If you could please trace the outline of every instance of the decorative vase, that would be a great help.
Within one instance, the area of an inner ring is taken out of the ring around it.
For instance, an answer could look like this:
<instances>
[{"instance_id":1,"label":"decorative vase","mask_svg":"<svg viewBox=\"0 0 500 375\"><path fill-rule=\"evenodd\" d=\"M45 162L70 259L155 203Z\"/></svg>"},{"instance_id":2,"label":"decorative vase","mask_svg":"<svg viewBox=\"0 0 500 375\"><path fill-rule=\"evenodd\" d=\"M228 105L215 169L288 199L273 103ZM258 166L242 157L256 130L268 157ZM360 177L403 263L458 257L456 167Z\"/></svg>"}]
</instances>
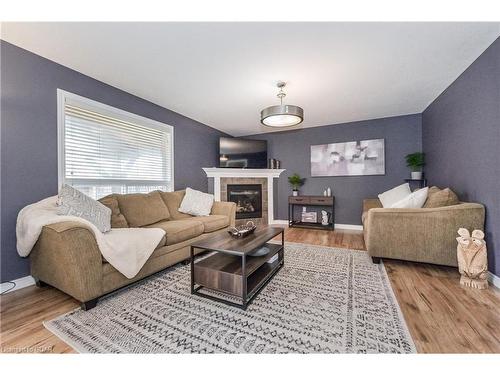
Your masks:
<instances>
[{"instance_id":1,"label":"decorative vase","mask_svg":"<svg viewBox=\"0 0 500 375\"><path fill-rule=\"evenodd\" d=\"M292 196L298 196L299 191L294 189L293 191L292 189Z\"/></svg>"},{"instance_id":2,"label":"decorative vase","mask_svg":"<svg viewBox=\"0 0 500 375\"><path fill-rule=\"evenodd\" d=\"M471 237L468 230L464 228L460 228L457 233L461 236L456 238L458 243L457 248L457 256L459 271L461 275L460 284L466 286L479 289L485 289L488 287L487 274L487 253L486 244L484 240L484 233L480 230L474 230Z\"/></svg>"},{"instance_id":3,"label":"decorative vase","mask_svg":"<svg viewBox=\"0 0 500 375\"><path fill-rule=\"evenodd\" d=\"M421 180L423 175L423 172L421 171L412 171L411 174L411 179L416 180Z\"/></svg>"},{"instance_id":4,"label":"decorative vase","mask_svg":"<svg viewBox=\"0 0 500 375\"><path fill-rule=\"evenodd\" d=\"M327 196L330 197L331 197L332 193L331 189L329 186L327 189Z\"/></svg>"}]
</instances>

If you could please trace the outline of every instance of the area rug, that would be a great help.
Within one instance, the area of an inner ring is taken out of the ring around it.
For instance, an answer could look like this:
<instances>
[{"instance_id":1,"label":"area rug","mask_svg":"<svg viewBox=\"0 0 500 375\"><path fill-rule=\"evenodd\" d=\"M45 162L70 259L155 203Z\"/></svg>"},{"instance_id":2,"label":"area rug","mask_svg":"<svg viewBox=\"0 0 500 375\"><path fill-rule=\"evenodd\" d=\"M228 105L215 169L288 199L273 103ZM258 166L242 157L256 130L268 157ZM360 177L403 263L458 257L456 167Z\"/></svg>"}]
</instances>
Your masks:
<instances>
[{"instance_id":1,"label":"area rug","mask_svg":"<svg viewBox=\"0 0 500 375\"><path fill-rule=\"evenodd\" d=\"M92 353L415 353L415 348L392 290L383 265L374 265L365 251L351 250L292 243L285 243L285 265L250 304L246 311L204 298L190 294L190 267L182 265L175 266L100 300L95 309L84 311L79 309L45 323L44 326L79 352Z\"/></svg>"}]
</instances>

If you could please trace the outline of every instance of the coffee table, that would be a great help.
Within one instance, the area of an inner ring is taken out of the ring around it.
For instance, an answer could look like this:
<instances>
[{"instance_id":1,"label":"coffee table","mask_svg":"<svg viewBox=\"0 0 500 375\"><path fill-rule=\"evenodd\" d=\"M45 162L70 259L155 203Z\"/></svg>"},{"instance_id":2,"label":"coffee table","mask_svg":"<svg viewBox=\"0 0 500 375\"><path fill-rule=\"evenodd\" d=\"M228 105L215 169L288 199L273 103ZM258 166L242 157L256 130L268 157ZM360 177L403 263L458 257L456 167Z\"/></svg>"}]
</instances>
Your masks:
<instances>
[{"instance_id":1,"label":"coffee table","mask_svg":"<svg viewBox=\"0 0 500 375\"><path fill-rule=\"evenodd\" d=\"M284 229L279 227L263 226L258 228L251 234L243 238L234 238L227 232L220 233L191 245L191 293L197 295L245 309L262 288L266 285L284 264ZM208 257L195 261L195 249L201 249L213 252ZM260 256L254 256L248 255L264 246L270 249L268 254ZM281 233L281 244L267 242ZM267 262L276 259L271 263ZM210 294L206 293L207 288Z\"/></svg>"}]
</instances>

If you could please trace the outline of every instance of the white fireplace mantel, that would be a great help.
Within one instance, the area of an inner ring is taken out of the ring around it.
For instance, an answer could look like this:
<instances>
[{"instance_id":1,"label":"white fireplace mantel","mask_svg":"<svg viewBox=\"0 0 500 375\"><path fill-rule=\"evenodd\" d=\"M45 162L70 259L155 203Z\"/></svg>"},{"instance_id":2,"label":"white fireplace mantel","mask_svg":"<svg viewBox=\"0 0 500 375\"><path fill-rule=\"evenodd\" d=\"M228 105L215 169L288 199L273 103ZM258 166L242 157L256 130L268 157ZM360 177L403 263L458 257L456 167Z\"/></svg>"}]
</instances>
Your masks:
<instances>
[{"instance_id":1,"label":"white fireplace mantel","mask_svg":"<svg viewBox=\"0 0 500 375\"><path fill-rule=\"evenodd\" d=\"M214 178L214 196L216 201L220 201L220 179L231 177L235 178L239 177L246 178L267 178L268 198L268 220L270 224L274 223L274 201L273 194L274 190L273 185L273 179L278 178L285 169L251 169L229 168L213 168L203 168L208 178Z\"/></svg>"}]
</instances>

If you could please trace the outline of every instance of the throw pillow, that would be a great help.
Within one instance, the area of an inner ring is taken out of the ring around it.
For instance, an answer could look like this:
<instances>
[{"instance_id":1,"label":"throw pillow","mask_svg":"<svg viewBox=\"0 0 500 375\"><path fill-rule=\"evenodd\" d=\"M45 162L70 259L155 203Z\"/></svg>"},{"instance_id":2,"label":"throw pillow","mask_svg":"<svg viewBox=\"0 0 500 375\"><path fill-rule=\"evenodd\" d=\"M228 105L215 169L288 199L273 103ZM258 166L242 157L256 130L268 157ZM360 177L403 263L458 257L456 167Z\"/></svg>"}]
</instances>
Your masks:
<instances>
[{"instance_id":1,"label":"throw pillow","mask_svg":"<svg viewBox=\"0 0 500 375\"><path fill-rule=\"evenodd\" d=\"M454 205L459 203L459 200L456 194L450 189L446 188L442 190L435 186L434 186L429 189L428 197L423 207L426 208L433 208L449 206Z\"/></svg>"},{"instance_id":2,"label":"throw pillow","mask_svg":"<svg viewBox=\"0 0 500 375\"><path fill-rule=\"evenodd\" d=\"M422 208L427 199L429 187L425 187L427 188L420 189L412 193L408 196L397 202L392 205L391 208Z\"/></svg>"},{"instance_id":3,"label":"throw pillow","mask_svg":"<svg viewBox=\"0 0 500 375\"><path fill-rule=\"evenodd\" d=\"M111 209L107 207L76 189L66 184L61 187L58 197L58 203L57 214L81 217L95 225L101 232L108 232L111 228Z\"/></svg>"},{"instance_id":4,"label":"throw pillow","mask_svg":"<svg viewBox=\"0 0 500 375\"><path fill-rule=\"evenodd\" d=\"M378 195L378 197L384 208L389 208L395 203L400 201L411 194L411 191L408 183L405 183L383 193Z\"/></svg>"},{"instance_id":5,"label":"throw pillow","mask_svg":"<svg viewBox=\"0 0 500 375\"><path fill-rule=\"evenodd\" d=\"M214 195L205 193L187 187L185 195L178 210L180 212L188 214L195 216L208 216L210 213L213 205L214 199Z\"/></svg>"},{"instance_id":6,"label":"throw pillow","mask_svg":"<svg viewBox=\"0 0 500 375\"><path fill-rule=\"evenodd\" d=\"M111 209L111 228L128 228L129 226L124 216L121 212L119 206L118 201L115 194L111 194L100 199L98 201L107 207Z\"/></svg>"}]
</instances>

